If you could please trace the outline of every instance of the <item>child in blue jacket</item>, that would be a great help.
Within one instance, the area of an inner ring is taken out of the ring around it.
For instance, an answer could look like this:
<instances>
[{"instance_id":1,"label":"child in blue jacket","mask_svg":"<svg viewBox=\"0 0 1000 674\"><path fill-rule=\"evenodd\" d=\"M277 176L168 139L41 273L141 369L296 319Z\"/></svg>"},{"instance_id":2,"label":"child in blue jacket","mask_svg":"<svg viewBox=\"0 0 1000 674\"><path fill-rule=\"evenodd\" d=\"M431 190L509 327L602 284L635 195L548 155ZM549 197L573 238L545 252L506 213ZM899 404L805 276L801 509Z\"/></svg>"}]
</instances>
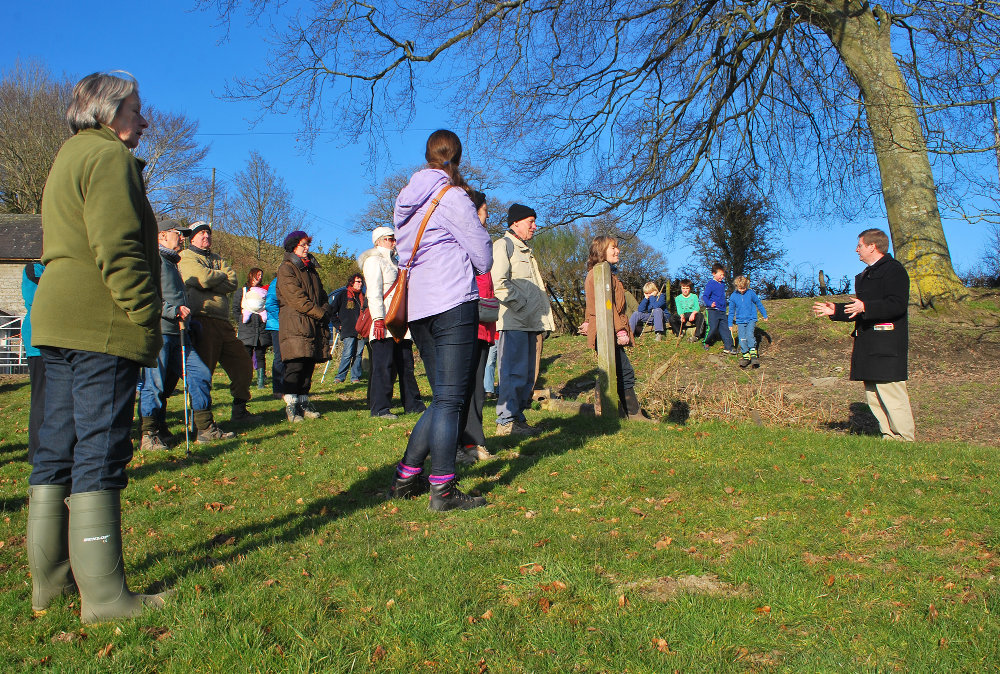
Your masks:
<instances>
[{"instance_id":1,"label":"child in blue jacket","mask_svg":"<svg viewBox=\"0 0 1000 674\"><path fill-rule=\"evenodd\" d=\"M751 364L755 369L760 366L756 345L756 341L754 333L759 310L762 321L767 321L767 312L757 295L749 286L748 279L741 275L734 279L735 292L729 297L728 323L730 328L735 324L738 329L739 346L741 356L740 367L744 368Z\"/></svg>"},{"instance_id":2,"label":"child in blue jacket","mask_svg":"<svg viewBox=\"0 0 1000 674\"><path fill-rule=\"evenodd\" d=\"M701 296L702 304L707 308L708 322L704 345L704 349L708 350L714 336L718 335L721 339L724 347L723 352L728 355L736 355L731 332L726 325L726 314L727 302L725 293L727 288L724 283L726 268L718 262L712 266L712 279L707 281Z\"/></svg>"}]
</instances>

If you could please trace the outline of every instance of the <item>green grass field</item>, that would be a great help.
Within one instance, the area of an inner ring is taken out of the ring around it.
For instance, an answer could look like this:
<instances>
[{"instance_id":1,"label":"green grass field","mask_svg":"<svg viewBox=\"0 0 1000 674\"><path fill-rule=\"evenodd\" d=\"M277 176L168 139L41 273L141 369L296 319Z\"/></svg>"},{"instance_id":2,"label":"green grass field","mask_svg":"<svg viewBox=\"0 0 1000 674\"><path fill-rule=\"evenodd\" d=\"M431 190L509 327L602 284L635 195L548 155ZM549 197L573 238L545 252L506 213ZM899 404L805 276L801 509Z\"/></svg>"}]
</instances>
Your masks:
<instances>
[{"instance_id":1,"label":"green grass field","mask_svg":"<svg viewBox=\"0 0 1000 674\"><path fill-rule=\"evenodd\" d=\"M8 379L0 385L0 500L2 509L0 662L4 671L195 671L640 672L687 671L985 671L995 668L1000 645L996 492L1000 492L996 450L957 443L897 445L873 438L743 425L623 424L535 411L546 432L536 439L491 438L497 458L462 470L462 485L485 494L491 506L470 512L431 513L424 499L389 503L382 499L416 416L388 422L367 417L363 386L318 385L316 403L325 418L290 426L277 400L253 401L261 422L185 458L183 445L168 452L136 454L124 498L125 558L132 589L175 589L166 609L119 623L80 627L78 598L59 599L44 615L32 615L25 545L27 380ZM227 418L225 380L216 378L219 419ZM170 401L174 431L180 428L177 396Z\"/></svg>"}]
</instances>

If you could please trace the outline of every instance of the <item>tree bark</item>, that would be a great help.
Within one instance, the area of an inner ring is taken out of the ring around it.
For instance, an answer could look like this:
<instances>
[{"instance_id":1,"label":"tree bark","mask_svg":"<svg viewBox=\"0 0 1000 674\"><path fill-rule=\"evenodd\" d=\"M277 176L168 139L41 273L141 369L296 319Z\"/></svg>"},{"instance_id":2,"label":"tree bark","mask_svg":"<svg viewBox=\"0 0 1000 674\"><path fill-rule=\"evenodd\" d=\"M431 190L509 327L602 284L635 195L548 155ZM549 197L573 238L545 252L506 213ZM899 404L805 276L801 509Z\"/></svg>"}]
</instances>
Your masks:
<instances>
[{"instance_id":1,"label":"tree bark","mask_svg":"<svg viewBox=\"0 0 1000 674\"><path fill-rule=\"evenodd\" d=\"M954 301L967 297L968 293L953 268L941 221L934 180L926 145L913 100L891 47L890 22L879 7L872 8L855 0L813 0L808 3L812 11L807 20L827 33L861 92L879 171L894 253L909 273L911 285L910 302L924 307L931 306L940 301Z\"/></svg>"}]
</instances>

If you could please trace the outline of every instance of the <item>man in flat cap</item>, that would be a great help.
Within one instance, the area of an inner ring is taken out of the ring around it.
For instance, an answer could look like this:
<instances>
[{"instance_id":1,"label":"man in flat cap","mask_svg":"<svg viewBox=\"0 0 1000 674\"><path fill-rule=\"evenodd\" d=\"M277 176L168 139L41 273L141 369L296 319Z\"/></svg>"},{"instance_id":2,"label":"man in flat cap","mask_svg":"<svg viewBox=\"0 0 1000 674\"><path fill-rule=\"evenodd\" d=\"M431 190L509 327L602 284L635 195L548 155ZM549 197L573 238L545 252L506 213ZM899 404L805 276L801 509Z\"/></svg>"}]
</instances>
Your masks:
<instances>
[{"instance_id":1,"label":"man in flat cap","mask_svg":"<svg viewBox=\"0 0 1000 674\"><path fill-rule=\"evenodd\" d=\"M189 247L181 253L178 267L184 280L192 316L201 324L195 348L208 369L213 373L217 364L221 365L231 380L230 388L233 398L231 421L238 421L252 418L246 406L250 398L250 383L252 376L252 362L244 346L238 339L235 328L230 322L229 294L238 289L237 273L218 255L211 252L212 232L210 224L199 221L191 225Z\"/></svg>"}]
</instances>

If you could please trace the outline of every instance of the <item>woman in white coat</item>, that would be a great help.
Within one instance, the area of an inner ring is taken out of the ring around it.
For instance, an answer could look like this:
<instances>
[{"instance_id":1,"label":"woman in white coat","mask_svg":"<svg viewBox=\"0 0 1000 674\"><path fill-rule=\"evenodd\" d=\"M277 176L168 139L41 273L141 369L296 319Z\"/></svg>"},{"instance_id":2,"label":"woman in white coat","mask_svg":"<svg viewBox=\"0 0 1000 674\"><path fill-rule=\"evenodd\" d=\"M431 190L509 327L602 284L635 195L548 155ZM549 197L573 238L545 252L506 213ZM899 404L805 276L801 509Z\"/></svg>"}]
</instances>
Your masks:
<instances>
[{"instance_id":1,"label":"woman in white coat","mask_svg":"<svg viewBox=\"0 0 1000 674\"><path fill-rule=\"evenodd\" d=\"M368 399L371 417L393 418L397 417L391 411L393 385L398 373L400 394L405 413L419 413L425 410L414 375L414 358L409 331L403 340L397 343L387 332L385 326L385 316L394 292L393 286L398 273L398 263L395 257L395 231L389 227L379 227L372 231L373 248L361 253L359 259L368 292L368 306L372 319L368 344L371 367L368 391Z\"/></svg>"}]
</instances>

